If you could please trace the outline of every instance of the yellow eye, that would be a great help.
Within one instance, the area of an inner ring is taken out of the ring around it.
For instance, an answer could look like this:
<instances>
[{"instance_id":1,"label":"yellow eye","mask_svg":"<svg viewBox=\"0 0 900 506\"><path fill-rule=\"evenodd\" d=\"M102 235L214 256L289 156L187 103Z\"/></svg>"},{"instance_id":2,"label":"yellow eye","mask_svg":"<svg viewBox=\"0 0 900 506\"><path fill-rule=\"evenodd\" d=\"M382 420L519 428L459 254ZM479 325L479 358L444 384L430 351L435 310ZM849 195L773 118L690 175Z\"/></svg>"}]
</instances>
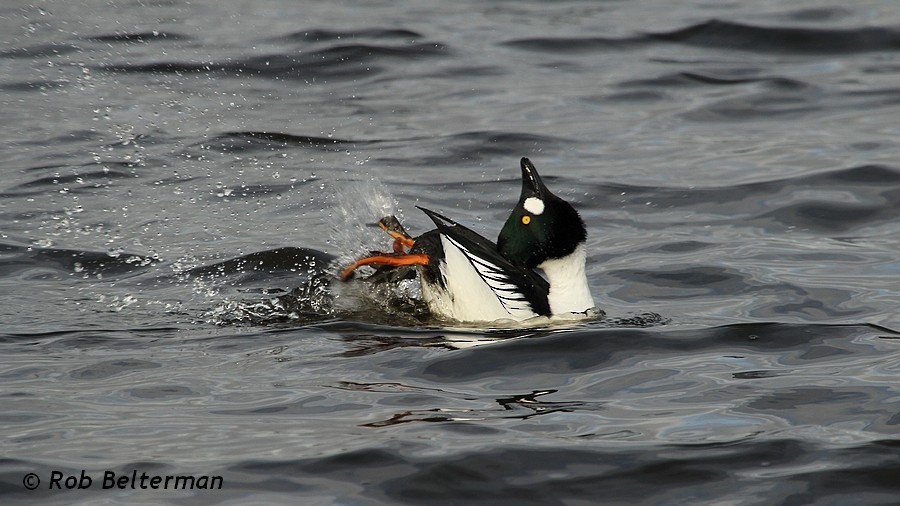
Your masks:
<instances>
[{"instance_id":1,"label":"yellow eye","mask_svg":"<svg viewBox=\"0 0 900 506\"><path fill-rule=\"evenodd\" d=\"M525 215L521 218L521 222L525 225L527 225L531 222L531 218L529 215Z\"/></svg>"}]
</instances>

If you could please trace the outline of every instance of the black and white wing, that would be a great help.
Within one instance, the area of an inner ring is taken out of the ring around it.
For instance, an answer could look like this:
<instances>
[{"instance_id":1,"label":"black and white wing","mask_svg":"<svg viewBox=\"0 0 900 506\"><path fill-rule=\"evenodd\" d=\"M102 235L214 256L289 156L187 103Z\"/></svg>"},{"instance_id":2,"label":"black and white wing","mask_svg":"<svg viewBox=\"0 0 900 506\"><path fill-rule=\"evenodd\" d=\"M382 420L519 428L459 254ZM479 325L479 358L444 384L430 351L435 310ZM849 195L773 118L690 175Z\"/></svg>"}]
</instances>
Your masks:
<instances>
[{"instance_id":1,"label":"black and white wing","mask_svg":"<svg viewBox=\"0 0 900 506\"><path fill-rule=\"evenodd\" d=\"M538 315L550 315L548 299L549 285L546 280L533 271L513 264L499 253L494 243L473 231L435 212L419 207L424 212L432 219L445 242L445 255L448 246L458 250L472 266L482 282L488 286L503 307L510 315L521 317L529 312Z\"/></svg>"}]
</instances>

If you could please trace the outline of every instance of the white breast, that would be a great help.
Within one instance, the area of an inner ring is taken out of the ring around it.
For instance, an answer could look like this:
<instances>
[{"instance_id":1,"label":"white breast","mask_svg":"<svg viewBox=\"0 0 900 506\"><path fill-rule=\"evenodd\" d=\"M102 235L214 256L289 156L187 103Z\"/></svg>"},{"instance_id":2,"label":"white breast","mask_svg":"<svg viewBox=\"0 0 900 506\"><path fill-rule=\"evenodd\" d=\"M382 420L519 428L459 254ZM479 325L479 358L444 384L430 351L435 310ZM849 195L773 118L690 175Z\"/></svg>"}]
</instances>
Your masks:
<instances>
[{"instance_id":1,"label":"white breast","mask_svg":"<svg viewBox=\"0 0 900 506\"><path fill-rule=\"evenodd\" d=\"M557 259L549 259L537 266L543 271L550 286L548 299L552 315L560 315L570 313L582 313L595 307L588 284L585 272L586 253L584 244L580 244L572 253L565 257Z\"/></svg>"}]
</instances>

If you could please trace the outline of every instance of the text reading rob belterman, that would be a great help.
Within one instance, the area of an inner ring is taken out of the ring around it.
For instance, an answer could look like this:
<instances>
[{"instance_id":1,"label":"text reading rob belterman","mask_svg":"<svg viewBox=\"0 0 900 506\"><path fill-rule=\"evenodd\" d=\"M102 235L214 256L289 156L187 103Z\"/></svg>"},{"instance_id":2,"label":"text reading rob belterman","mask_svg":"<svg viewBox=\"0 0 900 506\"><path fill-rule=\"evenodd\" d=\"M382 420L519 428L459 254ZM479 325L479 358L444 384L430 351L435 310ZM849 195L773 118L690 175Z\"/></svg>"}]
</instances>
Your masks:
<instances>
[{"instance_id":1,"label":"text reading rob belterman","mask_svg":"<svg viewBox=\"0 0 900 506\"><path fill-rule=\"evenodd\" d=\"M224 482L222 476L190 475L154 475L136 470L119 474L109 470L103 472L102 476L92 476L82 469L79 474L67 474L63 472L54 470L45 477L45 487L51 490L91 489L97 483L101 489L170 490L195 490L222 489ZM35 490L41 487L41 477L35 473L27 473L23 479L23 485L30 490Z\"/></svg>"}]
</instances>

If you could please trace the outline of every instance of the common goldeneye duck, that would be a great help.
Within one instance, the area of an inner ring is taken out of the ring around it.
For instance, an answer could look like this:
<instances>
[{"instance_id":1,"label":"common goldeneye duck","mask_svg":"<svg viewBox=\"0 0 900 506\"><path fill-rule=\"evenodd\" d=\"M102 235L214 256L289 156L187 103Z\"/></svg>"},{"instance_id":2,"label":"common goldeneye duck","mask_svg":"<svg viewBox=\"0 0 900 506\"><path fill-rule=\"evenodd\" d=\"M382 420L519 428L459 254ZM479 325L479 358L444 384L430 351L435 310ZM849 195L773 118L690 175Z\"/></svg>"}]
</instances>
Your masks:
<instances>
[{"instance_id":1,"label":"common goldeneye duck","mask_svg":"<svg viewBox=\"0 0 900 506\"><path fill-rule=\"evenodd\" d=\"M341 279L348 280L359 266L414 266L420 280L422 295L432 313L443 318L466 322L506 320L525 320L538 316L584 317L595 310L585 274L585 254L586 228L576 209L547 189L532 163L526 158L521 158L522 191L519 201L501 231L496 244L464 226L433 211L419 207L438 227L415 238L410 237L394 217L381 219L378 225L394 238L393 253L376 252L353 263L341 272ZM541 277L533 268L540 268L546 277Z\"/></svg>"}]
</instances>

